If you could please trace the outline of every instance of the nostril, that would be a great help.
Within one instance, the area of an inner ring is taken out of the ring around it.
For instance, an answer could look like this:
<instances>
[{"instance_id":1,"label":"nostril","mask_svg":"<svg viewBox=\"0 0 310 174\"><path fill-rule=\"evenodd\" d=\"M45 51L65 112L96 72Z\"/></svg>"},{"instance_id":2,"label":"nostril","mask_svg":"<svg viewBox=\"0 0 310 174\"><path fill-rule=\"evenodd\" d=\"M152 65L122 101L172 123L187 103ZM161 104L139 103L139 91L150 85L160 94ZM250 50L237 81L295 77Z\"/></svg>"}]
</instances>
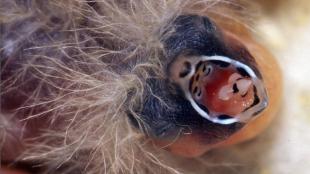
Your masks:
<instances>
[{"instance_id":1,"label":"nostril","mask_svg":"<svg viewBox=\"0 0 310 174\"><path fill-rule=\"evenodd\" d=\"M183 63L183 65L179 75L180 78L184 78L185 77L190 73L191 69L191 63L186 61Z\"/></svg>"}]
</instances>

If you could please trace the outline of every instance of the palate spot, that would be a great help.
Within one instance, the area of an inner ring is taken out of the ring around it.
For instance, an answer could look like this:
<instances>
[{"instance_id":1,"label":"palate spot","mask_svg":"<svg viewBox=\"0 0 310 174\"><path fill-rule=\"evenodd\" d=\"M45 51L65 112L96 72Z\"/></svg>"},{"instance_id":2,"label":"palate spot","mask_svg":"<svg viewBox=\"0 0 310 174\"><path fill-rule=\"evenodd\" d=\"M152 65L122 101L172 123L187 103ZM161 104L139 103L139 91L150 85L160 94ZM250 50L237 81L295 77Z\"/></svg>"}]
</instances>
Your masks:
<instances>
[{"instance_id":1,"label":"palate spot","mask_svg":"<svg viewBox=\"0 0 310 174\"><path fill-rule=\"evenodd\" d=\"M193 93L196 94L198 90L198 89L197 85L194 89Z\"/></svg>"}]
</instances>

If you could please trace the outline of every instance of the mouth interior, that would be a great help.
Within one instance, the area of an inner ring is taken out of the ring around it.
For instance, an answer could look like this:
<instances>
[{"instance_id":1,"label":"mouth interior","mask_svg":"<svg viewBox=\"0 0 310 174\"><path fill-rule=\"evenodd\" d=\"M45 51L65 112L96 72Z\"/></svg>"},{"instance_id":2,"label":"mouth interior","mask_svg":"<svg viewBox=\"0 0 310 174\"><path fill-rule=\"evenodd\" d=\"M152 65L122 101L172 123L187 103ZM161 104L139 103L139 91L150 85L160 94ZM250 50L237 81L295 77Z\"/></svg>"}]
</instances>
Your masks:
<instances>
[{"instance_id":1,"label":"mouth interior","mask_svg":"<svg viewBox=\"0 0 310 174\"><path fill-rule=\"evenodd\" d=\"M252 78L233 65L228 63L224 64L217 64L209 62L204 62L196 67L196 71L192 78L193 85L191 85L191 90L193 97L197 103L207 109L211 117L216 117L220 116L224 119L232 118L237 116L241 114L245 111L250 108L255 104L256 95L256 88Z\"/></svg>"}]
</instances>

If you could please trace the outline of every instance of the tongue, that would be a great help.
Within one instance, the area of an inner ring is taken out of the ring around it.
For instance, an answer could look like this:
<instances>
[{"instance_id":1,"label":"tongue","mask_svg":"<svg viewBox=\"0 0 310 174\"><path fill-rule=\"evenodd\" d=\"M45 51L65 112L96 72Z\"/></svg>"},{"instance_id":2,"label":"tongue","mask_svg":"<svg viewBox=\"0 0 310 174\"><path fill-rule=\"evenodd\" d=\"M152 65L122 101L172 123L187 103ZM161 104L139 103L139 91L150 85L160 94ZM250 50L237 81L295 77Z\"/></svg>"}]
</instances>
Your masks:
<instances>
[{"instance_id":1,"label":"tongue","mask_svg":"<svg viewBox=\"0 0 310 174\"><path fill-rule=\"evenodd\" d=\"M243 112L246 108L250 107L254 100L253 84L250 78L241 76L237 71L232 68L228 68L224 69L220 68L215 68L213 72L210 76L205 77L203 80L204 89L205 89L204 95L202 98L202 104L206 106L209 110L217 113L223 115L235 116Z\"/></svg>"}]
</instances>

